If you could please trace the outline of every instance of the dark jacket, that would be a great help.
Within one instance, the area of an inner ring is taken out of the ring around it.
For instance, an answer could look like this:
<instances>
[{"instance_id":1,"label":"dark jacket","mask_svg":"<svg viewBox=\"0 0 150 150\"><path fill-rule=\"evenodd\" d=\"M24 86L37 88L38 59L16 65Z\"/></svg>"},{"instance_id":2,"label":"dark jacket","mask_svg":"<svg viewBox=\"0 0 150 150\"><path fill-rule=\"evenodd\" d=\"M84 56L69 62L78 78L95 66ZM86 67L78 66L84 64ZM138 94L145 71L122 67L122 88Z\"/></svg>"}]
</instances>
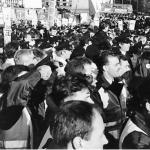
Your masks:
<instances>
[{"instance_id":1,"label":"dark jacket","mask_svg":"<svg viewBox=\"0 0 150 150\"><path fill-rule=\"evenodd\" d=\"M32 92L35 87L40 80L41 80L41 76L39 71L34 71L31 73L27 73L27 74L23 76L18 78L12 82L10 88L5 96L2 103L1 104L2 110L1 114L3 111L9 109L6 115L8 117L4 118L0 118L5 120L2 121L5 122L7 121L4 119L7 119L12 116L9 116L9 110L10 112L12 110L12 115L18 112L21 114L18 114L13 116L14 118L9 120L12 120L11 122L9 121L9 124L5 124L8 126L4 128L10 128L14 125L21 115L22 114L20 110L20 107L15 107L17 108L16 110L12 109L11 110L9 108L13 107L14 106L18 106L27 107L31 116L32 122L33 123L34 143L35 149L39 143L43 133L44 121L45 114L44 111L44 102L39 101L39 103L35 96L35 100L33 97L31 97ZM3 117L3 114L0 116ZM4 124L5 123L1 124L4 125Z\"/></svg>"},{"instance_id":2,"label":"dark jacket","mask_svg":"<svg viewBox=\"0 0 150 150\"><path fill-rule=\"evenodd\" d=\"M144 117L141 113L135 112L134 117L128 121L122 133L120 140L120 148L127 149L150 149L150 130L149 125L148 125L146 120L145 119L145 114ZM127 133L124 135L122 134Z\"/></svg>"},{"instance_id":3,"label":"dark jacket","mask_svg":"<svg viewBox=\"0 0 150 150\"><path fill-rule=\"evenodd\" d=\"M109 100L107 108L104 109L104 113L106 117L104 120L105 123L114 122L116 121L117 122L119 121L119 124L115 123L117 124L115 126L107 127L106 126L106 130L110 131L115 130L122 124L122 122L125 118L125 113L123 105L119 98L123 85L118 83L117 82L117 81L114 82L110 85L107 80L106 80L104 76L101 76L101 79L99 79L100 83L99 81L97 88L98 87L99 90L101 86L102 87L105 89L109 96Z\"/></svg>"}]
</instances>

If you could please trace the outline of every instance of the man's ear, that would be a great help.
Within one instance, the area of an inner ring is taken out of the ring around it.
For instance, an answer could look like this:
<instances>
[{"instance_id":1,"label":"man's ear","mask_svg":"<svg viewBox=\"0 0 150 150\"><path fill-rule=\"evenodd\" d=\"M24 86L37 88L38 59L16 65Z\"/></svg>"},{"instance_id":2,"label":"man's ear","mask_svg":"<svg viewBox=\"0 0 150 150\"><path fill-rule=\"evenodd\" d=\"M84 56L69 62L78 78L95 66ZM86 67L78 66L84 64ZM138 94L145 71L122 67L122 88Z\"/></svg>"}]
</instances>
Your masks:
<instances>
[{"instance_id":1,"label":"man's ear","mask_svg":"<svg viewBox=\"0 0 150 150\"><path fill-rule=\"evenodd\" d=\"M148 102L146 102L146 107L147 111L149 111L150 113L150 103Z\"/></svg>"},{"instance_id":2,"label":"man's ear","mask_svg":"<svg viewBox=\"0 0 150 150\"><path fill-rule=\"evenodd\" d=\"M104 64L103 69L105 72L107 69L107 68Z\"/></svg>"},{"instance_id":3,"label":"man's ear","mask_svg":"<svg viewBox=\"0 0 150 150\"><path fill-rule=\"evenodd\" d=\"M78 136L74 138L72 144L73 144L72 147L76 148L74 149L78 149L82 148L82 138Z\"/></svg>"},{"instance_id":4,"label":"man's ear","mask_svg":"<svg viewBox=\"0 0 150 150\"><path fill-rule=\"evenodd\" d=\"M122 45L120 42L119 44L120 48Z\"/></svg>"}]
</instances>

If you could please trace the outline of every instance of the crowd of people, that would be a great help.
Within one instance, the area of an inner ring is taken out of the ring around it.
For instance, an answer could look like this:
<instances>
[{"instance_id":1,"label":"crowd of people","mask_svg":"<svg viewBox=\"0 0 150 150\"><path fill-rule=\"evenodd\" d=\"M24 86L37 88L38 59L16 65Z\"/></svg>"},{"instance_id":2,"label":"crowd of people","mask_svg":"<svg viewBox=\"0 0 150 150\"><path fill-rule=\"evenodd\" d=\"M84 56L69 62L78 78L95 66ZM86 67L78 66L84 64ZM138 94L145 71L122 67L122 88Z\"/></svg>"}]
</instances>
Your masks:
<instances>
[{"instance_id":1,"label":"crowd of people","mask_svg":"<svg viewBox=\"0 0 150 150\"><path fill-rule=\"evenodd\" d=\"M6 44L3 49L0 59L0 148L21 149L101 149L150 149L150 94L149 90L150 86L150 47L149 43L150 33L150 23L149 19L143 16L127 15L105 14L100 17L99 27L86 24L81 24L74 26L64 26L58 27L55 25L48 30L39 22L36 27L31 24L26 24L22 21L19 25L12 24L11 42ZM125 21L130 19L135 20L135 30L130 30L127 21ZM123 31L118 28L118 20L123 20Z\"/></svg>"}]
</instances>

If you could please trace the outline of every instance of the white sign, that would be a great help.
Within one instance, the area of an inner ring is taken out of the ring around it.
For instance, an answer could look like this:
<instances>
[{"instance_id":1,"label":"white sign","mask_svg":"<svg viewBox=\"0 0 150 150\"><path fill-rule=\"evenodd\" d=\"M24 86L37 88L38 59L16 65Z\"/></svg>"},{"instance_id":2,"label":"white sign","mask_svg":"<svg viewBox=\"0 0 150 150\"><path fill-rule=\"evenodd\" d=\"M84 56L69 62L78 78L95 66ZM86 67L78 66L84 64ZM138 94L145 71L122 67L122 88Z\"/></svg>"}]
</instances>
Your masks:
<instances>
[{"instance_id":1,"label":"white sign","mask_svg":"<svg viewBox=\"0 0 150 150\"><path fill-rule=\"evenodd\" d=\"M117 13L126 14L127 13L127 9L121 9L115 8L114 12Z\"/></svg>"},{"instance_id":2,"label":"white sign","mask_svg":"<svg viewBox=\"0 0 150 150\"><path fill-rule=\"evenodd\" d=\"M57 18L56 21L57 26L60 27L62 24L61 19Z\"/></svg>"},{"instance_id":3,"label":"white sign","mask_svg":"<svg viewBox=\"0 0 150 150\"><path fill-rule=\"evenodd\" d=\"M122 32L123 28L123 22L124 21L120 20L118 22L118 27Z\"/></svg>"},{"instance_id":4,"label":"white sign","mask_svg":"<svg viewBox=\"0 0 150 150\"><path fill-rule=\"evenodd\" d=\"M69 22L68 23L68 19L64 18L62 18L62 25L66 25L67 26Z\"/></svg>"},{"instance_id":5,"label":"white sign","mask_svg":"<svg viewBox=\"0 0 150 150\"><path fill-rule=\"evenodd\" d=\"M99 18L99 17L94 17L94 25L99 27L99 21L100 23Z\"/></svg>"},{"instance_id":6,"label":"white sign","mask_svg":"<svg viewBox=\"0 0 150 150\"><path fill-rule=\"evenodd\" d=\"M33 25L37 25L38 18L37 20L37 14L35 9L26 9L25 12L25 17L27 20L31 20Z\"/></svg>"},{"instance_id":7,"label":"white sign","mask_svg":"<svg viewBox=\"0 0 150 150\"><path fill-rule=\"evenodd\" d=\"M134 20L130 20L129 23L129 30L134 30L135 29L135 25L136 21Z\"/></svg>"},{"instance_id":8,"label":"white sign","mask_svg":"<svg viewBox=\"0 0 150 150\"><path fill-rule=\"evenodd\" d=\"M24 8L42 8L42 0L24 0L23 3Z\"/></svg>"},{"instance_id":9,"label":"white sign","mask_svg":"<svg viewBox=\"0 0 150 150\"><path fill-rule=\"evenodd\" d=\"M48 16L49 26L53 26L56 18L55 19L55 14L56 12L55 11L56 7L55 9L56 5L56 0L49 0L49 5Z\"/></svg>"},{"instance_id":10,"label":"white sign","mask_svg":"<svg viewBox=\"0 0 150 150\"><path fill-rule=\"evenodd\" d=\"M9 7L7 8L3 8L4 20L5 25L4 28L4 44L6 44L10 42L11 42L11 8Z\"/></svg>"},{"instance_id":11,"label":"white sign","mask_svg":"<svg viewBox=\"0 0 150 150\"><path fill-rule=\"evenodd\" d=\"M4 25L3 13L1 11L0 16L0 25Z\"/></svg>"},{"instance_id":12,"label":"white sign","mask_svg":"<svg viewBox=\"0 0 150 150\"><path fill-rule=\"evenodd\" d=\"M83 24L81 23L85 24L83 23L88 23L89 19L89 17L87 13L82 13L80 14L81 18L81 22L79 23Z\"/></svg>"}]
</instances>

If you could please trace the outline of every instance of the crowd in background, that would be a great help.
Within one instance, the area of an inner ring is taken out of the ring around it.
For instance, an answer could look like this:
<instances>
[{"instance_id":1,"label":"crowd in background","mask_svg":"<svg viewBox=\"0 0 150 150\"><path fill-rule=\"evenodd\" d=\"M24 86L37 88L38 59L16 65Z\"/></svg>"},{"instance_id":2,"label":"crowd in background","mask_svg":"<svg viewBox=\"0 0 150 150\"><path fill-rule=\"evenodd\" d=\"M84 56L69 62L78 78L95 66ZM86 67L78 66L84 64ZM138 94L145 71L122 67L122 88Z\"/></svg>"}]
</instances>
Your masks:
<instances>
[{"instance_id":1,"label":"crowd in background","mask_svg":"<svg viewBox=\"0 0 150 150\"><path fill-rule=\"evenodd\" d=\"M38 148L59 149L63 148L74 149L82 148L87 149L96 149L100 148L111 149L150 149L150 91L150 20L147 16L139 15L106 14L100 16L100 21L99 26L94 26L87 24L81 24L74 26L64 26L58 27L56 24L48 30L39 22L35 28L31 23L25 24L23 21L17 25L13 22L12 27L11 42L4 46L0 59L0 121L0 148ZM136 20L134 30L129 29L129 20ZM118 21L123 20L123 30L118 29ZM96 124L93 120L93 115L98 118Z\"/></svg>"}]
</instances>

